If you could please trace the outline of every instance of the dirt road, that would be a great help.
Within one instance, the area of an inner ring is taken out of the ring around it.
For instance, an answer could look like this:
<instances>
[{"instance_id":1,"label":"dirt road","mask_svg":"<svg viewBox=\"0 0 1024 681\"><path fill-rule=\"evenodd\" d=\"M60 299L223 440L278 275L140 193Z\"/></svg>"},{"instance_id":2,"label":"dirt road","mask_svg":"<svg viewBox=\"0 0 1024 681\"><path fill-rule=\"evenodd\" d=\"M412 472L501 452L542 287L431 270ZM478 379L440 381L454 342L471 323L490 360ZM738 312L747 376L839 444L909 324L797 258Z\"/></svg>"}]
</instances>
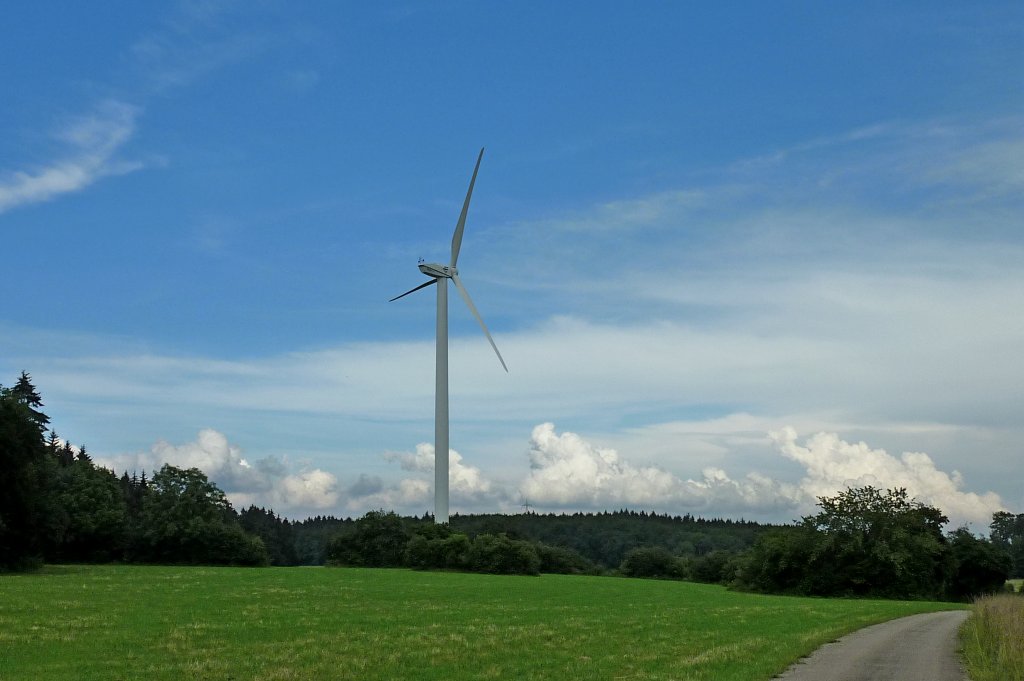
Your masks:
<instances>
[{"instance_id":1,"label":"dirt road","mask_svg":"<svg viewBox=\"0 0 1024 681\"><path fill-rule=\"evenodd\" d=\"M905 617L862 629L824 646L791 667L776 679L788 681L968 681L957 655L957 631L960 625L970 614L966 611L947 611Z\"/></svg>"}]
</instances>

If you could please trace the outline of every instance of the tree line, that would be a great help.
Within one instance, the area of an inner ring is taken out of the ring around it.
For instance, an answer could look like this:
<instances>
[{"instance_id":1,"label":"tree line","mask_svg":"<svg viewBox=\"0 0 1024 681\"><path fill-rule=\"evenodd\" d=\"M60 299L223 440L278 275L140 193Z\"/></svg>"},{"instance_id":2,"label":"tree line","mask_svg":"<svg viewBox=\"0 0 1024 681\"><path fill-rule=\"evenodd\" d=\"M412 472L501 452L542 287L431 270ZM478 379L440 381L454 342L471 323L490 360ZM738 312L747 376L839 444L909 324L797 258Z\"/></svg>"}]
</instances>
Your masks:
<instances>
[{"instance_id":1,"label":"tree line","mask_svg":"<svg viewBox=\"0 0 1024 681\"><path fill-rule=\"evenodd\" d=\"M121 562L262 565L270 561L262 539L245 531L224 493L198 469L181 469L167 464L150 477L115 473L94 464L85 447L75 448L48 428L49 419L41 410L43 403L28 374L23 372L14 387L0 389L0 569L15 570L32 568L44 562Z\"/></svg>"},{"instance_id":2,"label":"tree line","mask_svg":"<svg viewBox=\"0 0 1024 681\"><path fill-rule=\"evenodd\" d=\"M201 471L166 465L148 477L146 472L119 475L94 463L85 446L76 447L60 438L42 409L42 399L28 374L23 372L13 387L0 386L0 571L32 569L46 562L110 562L223 565L323 565L329 536L351 522L319 517L293 523L266 509L251 507L237 513L222 490Z\"/></svg>"},{"instance_id":3,"label":"tree line","mask_svg":"<svg viewBox=\"0 0 1024 681\"><path fill-rule=\"evenodd\" d=\"M13 387L0 389L0 569L22 569L48 562L122 562L257 565L325 565L331 540L357 532L360 521L324 515L293 522L268 509L253 506L236 513L223 492L198 469L183 469L167 465L152 474L123 471L120 475L94 464L85 446L76 447L59 437L42 410L43 402L29 375L23 372ZM748 548L759 526L755 523L661 515L622 510L610 513L559 515L454 515L448 528L473 540L479 535L504 536L509 542L528 541L580 555L579 563L588 571L614 570L629 550L640 544L657 543L677 553L702 555L715 550ZM423 534L434 523L431 515L403 520L413 533Z\"/></svg>"},{"instance_id":4,"label":"tree line","mask_svg":"<svg viewBox=\"0 0 1024 681\"><path fill-rule=\"evenodd\" d=\"M903 488L883 491L867 485L819 499L819 512L789 526L767 526L623 512L612 514L561 516L538 515L453 517L448 525L436 526L427 518L402 518L392 512L372 511L330 540L327 551L328 564L374 567L400 567L534 575L542 573L603 574L717 583L741 590L797 595L944 600L965 600L977 595L1002 590L1008 576L1017 568L1003 541L1018 549L1024 537L1010 521L1024 520L1024 515L996 514L992 527L993 541L980 538L964 528L943 532L948 519L937 509L912 500ZM570 545L556 528L603 528L596 532L581 531L577 538L600 539L616 549L592 559ZM716 525L717 548L709 539L701 552L692 543L680 548L679 537L687 535L688 525ZM618 554L620 541L631 545L616 563L605 562ZM612 526L631 531L632 542L609 530ZM549 544L544 538L563 537Z\"/></svg>"},{"instance_id":5,"label":"tree line","mask_svg":"<svg viewBox=\"0 0 1024 681\"><path fill-rule=\"evenodd\" d=\"M117 474L94 464L85 447L74 448L50 429L41 398L26 372L11 388L0 387L0 570L25 569L47 562L119 562L255 565L363 565L527 574L553 572L694 580L771 593L958 599L1000 588L1007 576L1024 577L1024 514L995 513L987 540L963 528L945 532L948 521L939 509L915 502L904 490L853 489L819 500L820 511L788 526L625 510L593 513L453 515L447 525L437 526L430 515L404 518L380 509L357 519L322 516L294 522L255 505L236 513L224 493L200 471L166 465L152 474Z\"/></svg>"}]
</instances>

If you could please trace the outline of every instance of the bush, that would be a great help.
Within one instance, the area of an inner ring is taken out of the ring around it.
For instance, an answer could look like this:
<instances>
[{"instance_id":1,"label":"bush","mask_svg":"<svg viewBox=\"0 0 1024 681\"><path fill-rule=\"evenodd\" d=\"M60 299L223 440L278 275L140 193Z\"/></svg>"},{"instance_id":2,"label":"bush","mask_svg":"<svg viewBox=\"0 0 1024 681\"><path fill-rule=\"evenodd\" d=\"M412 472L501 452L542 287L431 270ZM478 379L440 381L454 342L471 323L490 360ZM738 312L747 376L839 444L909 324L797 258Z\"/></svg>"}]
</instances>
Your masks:
<instances>
[{"instance_id":1,"label":"bush","mask_svg":"<svg viewBox=\"0 0 1024 681\"><path fill-rule=\"evenodd\" d=\"M469 551L467 568L472 571L481 573L536 575L540 573L541 561L535 546L527 541L510 539L505 533L497 535L485 534L478 535L473 541Z\"/></svg>"},{"instance_id":2,"label":"bush","mask_svg":"<svg viewBox=\"0 0 1024 681\"><path fill-rule=\"evenodd\" d=\"M327 559L330 564L372 567L400 567L405 565L407 543L410 539L410 535L401 518L396 513L381 510L369 512L357 521L350 533L337 536L330 540L327 550Z\"/></svg>"},{"instance_id":3,"label":"bush","mask_svg":"<svg viewBox=\"0 0 1024 681\"><path fill-rule=\"evenodd\" d=\"M759 536L754 545L745 555L739 573L739 580L744 588L765 593L809 593L815 575L808 574L807 567L818 538L818 531L804 526L785 526L772 529Z\"/></svg>"},{"instance_id":4,"label":"bush","mask_svg":"<svg viewBox=\"0 0 1024 681\"><path fill-rule=\"evenodd\" d=\"M445 537L431 539L421 534L414 535L408 543L406 549L406 564L410 567L423 570L438 569L460 570L466 567L471 546L469 539L465 534L457 533L452 533Z\"/></svg>"},{"instance_id":5,"label":"bush","mask_svg":"<svg viewBox=\"0 0 1024 681\"><path fill-rule=\"evenodd\" d=\"M541 561L539 572L549 574L595 574L599 571L596 565L576 551L571 548L551 546L543 544L536 544L535 548Z\"/></svg>"},{"instance_id":6,"label":"bush","mask_svg":"<svg viewBox=\"0 0 1024 681\"><path fill-rule=\"evenodd\" d=\"M674 579L684 579L688 576L685 562L662 547L642 547L631 550L627 553L620 567L622 574L628 577Z\"/></svg>"},{"instance_id":7,"label":"bush","mask_svg":"<svg viewBox=\"0 0 1024 681\"><path fill-rule=\"evenodd\" d=\"M689 575L693 581L716 584L716 583L727 584L731 583L735 580L738 564L736 556L733 552L722 550L715 550L703 556L697 557L690 562Z\"/></svg>"},{"instance_id":8,"label":"bush","mask_svg":"<svg viewBox=\"0 0 1024 681\"><path fill-rule=\"evenodd\" d=\"M241 566L266 566L270 564L269 556L264 543L260 538L246 532L238 525L223 524L212 528L209 539L209 555L214 557L213 562L217 564L222 563Z\"/></svg>"}]
</instances>

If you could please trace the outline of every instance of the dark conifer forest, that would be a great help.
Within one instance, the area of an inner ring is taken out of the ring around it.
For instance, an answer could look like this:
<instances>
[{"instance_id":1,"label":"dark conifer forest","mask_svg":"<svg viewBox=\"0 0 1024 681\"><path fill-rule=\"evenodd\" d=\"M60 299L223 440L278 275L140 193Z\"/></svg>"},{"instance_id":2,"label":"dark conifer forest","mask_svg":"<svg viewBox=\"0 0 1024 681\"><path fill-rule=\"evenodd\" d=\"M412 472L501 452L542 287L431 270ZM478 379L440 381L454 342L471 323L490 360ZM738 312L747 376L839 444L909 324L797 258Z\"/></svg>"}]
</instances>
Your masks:
<instances>
[{"instance_id":1,"label":"dark conifer forest","mask_svg":"<svg viewBox=\"0 0 1024 681\"><path fill-rule=\"evenodd\" d=\"M84 445L75 447L51 429L41 396L25 372L11 388L0 386L0 571L30 570L44 563L108 562L251 566L348 565L535 575L543 573L602 574L721 583L734 588L774 593L960 600L1002 588L1007 576L1024 577L1024 514L995 513L989 538L978 537L966 529L943 530L948 521L939 510L910 499L905 490L849 489L833 497L819 498L819 512L791 525L775 526L740 520L662 514L624 509L598 513L453 515L446 526L435 525L431 516L403 517L381 509L357 519L319 516L298 521L284 518L267 508L234 509L221 489L200 470L164 465L159 471L115 472L96 465Z\"/></svg>"}]
</instances>

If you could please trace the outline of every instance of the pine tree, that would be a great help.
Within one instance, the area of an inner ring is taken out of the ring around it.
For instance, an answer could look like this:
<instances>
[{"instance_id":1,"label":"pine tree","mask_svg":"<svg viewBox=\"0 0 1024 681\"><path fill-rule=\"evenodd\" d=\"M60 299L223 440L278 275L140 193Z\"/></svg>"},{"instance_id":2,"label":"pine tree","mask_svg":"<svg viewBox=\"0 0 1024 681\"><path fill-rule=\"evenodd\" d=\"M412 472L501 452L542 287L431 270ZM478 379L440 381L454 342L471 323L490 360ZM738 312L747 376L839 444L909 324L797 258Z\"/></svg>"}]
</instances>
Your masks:
<instances>
[{"instance_id":1,"label":"pine tree","mask_svg":"<svg viewBox=\"0 0 1024 681\"><path fill-rule=\"evenodd\" d=\"M49 418L37 408L44 406L42 402L41 397L32 383L30 375L23 370L16 384L11 390L14 397L27 406L32 416L32 418L39 428L41 433L45 431L46 427L49 422Z\"/></svg>"},{"instance_id":2,"label":"pine tree","mask_svg":"<svg viewBox=\"0 0 1024 681\"><path fill-rule=\"evenodd\" d=\"M54 464L52 457L48 455L44 431L49 419L37 409L42 403L27 374L23 372L16 387L8 389L0 386L0 569L24 569L38 565L53 531L54 503L51 492Z\"/></svg>"},{"instance_id":3,"label":"pine tree","mask_svg":"<svg viewBox=\"0 0 1024 681\"><path fill-rule=\"evenodd\" d=\"M75 459L74 450L72 444L69 442L64 442L57 453L57 461L61 467L70 467L73 463Z\"/></svg>"}]
</instances>

